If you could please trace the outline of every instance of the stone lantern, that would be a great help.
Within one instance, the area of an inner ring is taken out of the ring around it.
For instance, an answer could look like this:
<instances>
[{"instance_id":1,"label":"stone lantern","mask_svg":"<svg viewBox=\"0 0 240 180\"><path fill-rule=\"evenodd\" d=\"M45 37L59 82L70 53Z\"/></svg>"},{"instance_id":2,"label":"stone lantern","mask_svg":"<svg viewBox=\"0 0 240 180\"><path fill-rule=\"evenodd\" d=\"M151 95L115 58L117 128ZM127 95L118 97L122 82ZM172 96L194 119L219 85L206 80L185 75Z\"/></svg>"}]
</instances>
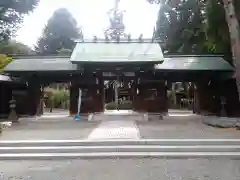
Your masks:
<instances>
[{"instance_id":1,"label":"stone lantern","mask_svg":"<svg viewBox=\"0 0 240 180\"><path fill-rule=\"evenodd\" d=\"M221 99L221 109L220 114L222 117L227 116L226 109L225 108L226 102L226 98L222 96L221 95L220 101Z\"/></svg>"},{"instance_id":2,"label":"stone lantern","mask_svg":"<svg viewBox=\"0 0 240 180\"><path fill-rule=\"evenodd\" d=\"M19 122L18 119L18 117L16 111L16 101L13 96L12 98L9 102L10 113L8 117L8 121L9 120L14 123Z\"/></svg>"}]
</instances>

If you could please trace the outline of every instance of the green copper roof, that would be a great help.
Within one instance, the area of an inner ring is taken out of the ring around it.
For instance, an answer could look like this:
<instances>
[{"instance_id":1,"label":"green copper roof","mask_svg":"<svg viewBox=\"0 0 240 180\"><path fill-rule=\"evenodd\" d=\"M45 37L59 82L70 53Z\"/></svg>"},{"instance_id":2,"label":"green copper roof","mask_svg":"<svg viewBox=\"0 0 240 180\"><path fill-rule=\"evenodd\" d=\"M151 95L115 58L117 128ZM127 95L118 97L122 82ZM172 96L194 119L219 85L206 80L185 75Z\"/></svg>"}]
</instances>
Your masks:
<instances>
[{"instance_id":1,"label":"green copper roof","mask_svg":"<svg viewBox=\"0 0 240 180\"><path fill-rule=\"evenodd\" d=\"M152 62L160 63L159 62L163 61L163 55L160 47L159 44L155 43L144 42L140 43L122 42L118 43L114 42L95 42L87 43L81 42L83 43L77 43L75 48L70 59L73 63L80 62L78 63L101 62L135 62L139 61Z\"/></svg>"},{"instance_id":2,"label":"green copper roof","mask_svg":"<svg viewBox=\"0 0 240 180\"><path fill-rule=\"evenodd\" d=\"M226 61L221 57L219 56L167 56L164 60L162 64L155 65L155 68L159 70L175 70L194 71L205 71L209 70L216 71L234 71L234 68Z\"/></svg>"},{"instance_id":3,"label":"green copper roof","mask_svg":"<svg viewBox=\"0 0 240 180\"><path fill-rule=\"evenodd\" d=\"M53 57L27 57L29 58L16 59L7 65L4 69L5 72L9 72L24 71L28 72L29 71L73 71L77 70L77 65L73 64L69 61L69 58Z\"/></svg>"},{"instance_id":4,"label":"green copper roof","mask_svg":"<svg viewBox=\"0 0 240 180\"><path fill-rule=\"evenodd\" d=\"M192 71L228 71L233 72L234 68L227 62L222 58L218 56L166 56L162 64L155 65L155 69L159 71L176 71L174 72L181 71L185 72ZM44 57L33 57L29 56L29 57L16 58L4 68L4 72L11 73L15 73L22 72L27 74L29 72L59 72L76 71L80 70L78 65L70 63L70 57L50 57L52 56Z\"/></svg>"}]
</instances>

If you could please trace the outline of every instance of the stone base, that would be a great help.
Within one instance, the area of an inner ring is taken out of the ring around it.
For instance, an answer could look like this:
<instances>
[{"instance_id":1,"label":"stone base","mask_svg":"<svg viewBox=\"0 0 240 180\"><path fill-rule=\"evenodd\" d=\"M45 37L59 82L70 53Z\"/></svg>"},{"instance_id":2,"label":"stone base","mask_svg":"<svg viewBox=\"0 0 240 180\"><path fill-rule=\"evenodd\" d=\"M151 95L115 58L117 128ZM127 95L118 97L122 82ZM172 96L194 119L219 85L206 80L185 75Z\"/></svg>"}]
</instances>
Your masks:
<instances>
[{"instance_id":1,"label":"stone base","mask_svg":"<svg viewBox=\"0 0 240 180\"><path fill-rule=\"evenodd\" d=\"M156 121L163 120L163 114L155 113L149 113L148 116L148 121Z\"/></svg>"}]
</instances>

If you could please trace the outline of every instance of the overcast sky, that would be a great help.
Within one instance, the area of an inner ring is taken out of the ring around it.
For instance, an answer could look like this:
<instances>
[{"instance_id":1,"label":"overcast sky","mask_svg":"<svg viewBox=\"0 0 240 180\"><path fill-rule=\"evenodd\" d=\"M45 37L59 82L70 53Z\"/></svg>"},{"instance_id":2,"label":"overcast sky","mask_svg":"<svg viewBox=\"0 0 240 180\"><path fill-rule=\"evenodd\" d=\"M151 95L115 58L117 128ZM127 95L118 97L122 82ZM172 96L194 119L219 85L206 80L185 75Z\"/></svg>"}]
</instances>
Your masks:
<instances>
[{"instance_id":1,"label":"overcast sky","mask_svg":"<svg viewBox=\"0 0 240 180\"><path fill-rule=\"evenodd\" d=\"M39 6L31 13L25 16L22 26L17 33L17 40L31 46L35 44L39 36L41 36L42 31L48 20L56 9L61 8L67 8L72 14L76 18L78 25L82 27L84 34L85 38L92 38L93 35L97 35L98 37L103 36L103 31L108 25L108 18L107 13L114 5L114 0L40 0ZM126 10L124 17L124 23L126 27L126 33L131 33L132 37L138 37L142 33L145 38L151 38L156 21L159 8L159 5L152 5L146 2L146 0L121 0L119 5L121 10L122 9Z\"/></svg>"}]
</instances>

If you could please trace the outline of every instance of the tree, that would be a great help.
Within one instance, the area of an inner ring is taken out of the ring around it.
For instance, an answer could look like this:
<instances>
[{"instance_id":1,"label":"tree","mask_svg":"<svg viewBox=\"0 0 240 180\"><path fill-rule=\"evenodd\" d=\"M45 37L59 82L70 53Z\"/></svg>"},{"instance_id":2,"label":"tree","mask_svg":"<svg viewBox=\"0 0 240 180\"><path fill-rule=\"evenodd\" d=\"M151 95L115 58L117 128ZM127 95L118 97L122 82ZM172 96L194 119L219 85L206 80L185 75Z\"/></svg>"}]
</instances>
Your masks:
<instances>
[{"instance_id":1,"label":"tree","mask_svg":"<svg viewBox=\"0 0 240 180\"><path fill-rule=\"evenodd\" d=\"M223 54L225 55L225 59L232 63L230 40L227 23L224 19L225 19L225 13L222 0L183 0L185 1L175 0L162 1L154 0L147 0L151 3L166 3L162 5L161 4L158 19L156 25L157 30L156 34L164 43L162 48L169 53L196 54L206 54L210 53Z\"/></svg>"},{"instance_id":2,"label":"tree","mask_svg":"<svg viewBox=\"0 0 240 180\"><path fill-rule=\"evenodd\" d=\"M232 60L231 47L230 38L229 34L227 21L225 19L225 12L222 0L208 0L206 4L206 20L207 18L206 29L207 41L206 43L209 50L211 52L219 54L223 54L228 62L232 64Z\"/></svg>"},{"instance_id":3,"label":"tree","mask_svg":"<svg viewBox=\"0 0 240 180\"><path fill-rule=\"evenodd\" d=\"M34 54L33 50L31 48L24 44L11 40L8 40L10 41L0 43L0 54L13 55L27 55Z\"/></svg>"},{"instance_id":4,"label":"tree","mask_svg":"<svg viewBox=\"0 0 240 180\"><path fill-rule=\"evenodd\" d=\"M17 26L22 19L24 14L26 14L34 9L38 4L39 0L22 0L18 1L14 0L1 0L0 3L0 42L9 38L15 31L17 27Z\"/></svg>"},{"instance_id":5,"label":"tree","mask_svg":"<svg viewBox=\"0 0 240 180\"><path fill-rule=\"evenodd\" d=\"M156 23L156 29L155 38L161 39L162 43L162 47L163 51L173 54L177 53L190 54L194 53L197 54L204 52L208 52L205 44L206 40L204 16L203 12L204 6L203 1L197 0L186 0L182 1L175 5L174 10L167 4L161 5L159 10L158 19ZM151 4L155 2L159 3L160 1L149 0Z\"/></svg>"},{"instance_id":6,"label":"tree","mask_svg":"<svg viewBox=\"0 0 240 180\"><path fill-rule=\"evenodd\" d=\"M225 11L225 18L226 18L229 30L230 38L231 42L231 46L233 61L233 63L235 67L235 75L237 86L239 98L240 101L240 38L239 19L237 19L237 17L239 18L240 3L239 2L237 3L238 0L235 0L233 3L233 0L223 0L223 4ZM235 13L235 10L238 10L238 13Z\"/></svg>"},{"instance_id":7,"label":"tree","mask_svg":"<svg viewBox=\"0 0 240 180\"><path fill-rule=\"evenodd\" d=\"M74 48L75 42L74 44L74 39L81 38L83 36L80 28L77 27L77 22L67 9L62 8L55 11L52 16L48 21L48 22L43 31L42 37L38 40L36 50L41 54L58 54L58 52L62 49L68 49L72 50Z\"/></svg>"},{"instance_id":8,"label":"tree","mask_svg":"<svg viewBox=\"0 0 240 180\"><path fill-rule=\"evenodd\" d=\"M239 97L240 101L240 32L239 28L240 16L240 0L206 0L202 1L205 5L205 9L201 12L207 13L205 19L207 25L206 30L207 28L207 46L209 50L215 52L224 53L227 58L235 67L235 75ZM171 6L171 8L176 8L179 3L188 1L190 0L162 0L164 1L158 0L147 0L151 3L158 3L167 4ZM231 46L231 51L229 50Z\"/></svg>"}]
</instances>

